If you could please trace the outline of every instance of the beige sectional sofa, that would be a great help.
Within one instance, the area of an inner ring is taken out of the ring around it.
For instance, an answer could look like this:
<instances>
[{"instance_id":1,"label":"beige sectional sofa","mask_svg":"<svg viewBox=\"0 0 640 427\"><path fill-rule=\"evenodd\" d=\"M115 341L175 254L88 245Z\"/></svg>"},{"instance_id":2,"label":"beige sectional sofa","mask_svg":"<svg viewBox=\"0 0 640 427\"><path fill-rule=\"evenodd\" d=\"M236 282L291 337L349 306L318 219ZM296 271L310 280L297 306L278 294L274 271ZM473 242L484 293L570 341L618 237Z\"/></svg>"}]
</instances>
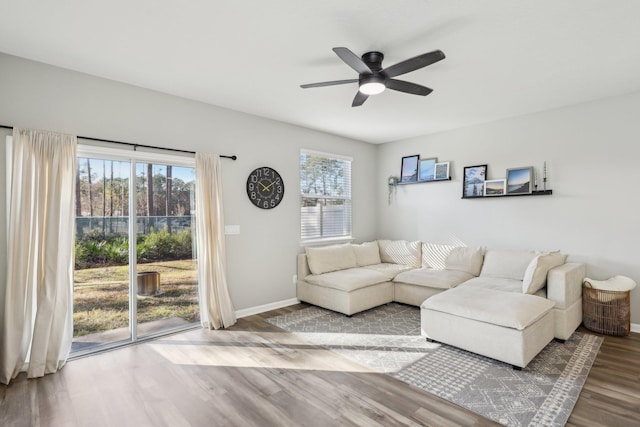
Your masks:
<instances>
[{"instance_id":1,"label":"beige sectional sofa","mask_svg":"<svg viewBox=\"0 0 640 427\"><path fill-rule=\"evenodd\" d=\"M553 338L567 340L582 321L581 300L582 281L585 276L585 265L577 263L566 263L566 256L558 252L544 253L536 251L487 249L439 245L416 241L392 240L379 240L358 245L348 244L305 249L305 253L298 255L297 295L299 300L349 315L394 301L421 307L423 333L431 339L447 343L498 359L522 368ZM511 352L494 351L497 344L510 343Z\"/></svg>"}]
</instances>

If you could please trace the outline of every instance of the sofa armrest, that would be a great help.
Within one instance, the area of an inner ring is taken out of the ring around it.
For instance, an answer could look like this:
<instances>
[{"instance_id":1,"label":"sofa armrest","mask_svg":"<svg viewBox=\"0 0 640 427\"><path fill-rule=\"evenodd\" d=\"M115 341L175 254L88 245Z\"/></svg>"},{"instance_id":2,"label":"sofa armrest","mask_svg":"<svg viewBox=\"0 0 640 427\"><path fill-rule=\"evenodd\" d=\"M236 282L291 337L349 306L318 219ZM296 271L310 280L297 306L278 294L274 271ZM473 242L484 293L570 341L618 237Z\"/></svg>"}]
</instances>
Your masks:
<instances>
[{"instance_id":1,"label":"sofa armrest","mask_svg":"<svg viewBox=\"0 0 640 427\"><path fill-rule=\"evenodd\" d=\"M582 298L582 282L586 275L586 268L585 264L579 263L567 263L550 270L547 277L547 299L551 300L555 302L555 307L561 309L565 309Z\"/></svg>"},{"instance_id":2,"label":"sofa armrest","mask_svg":"<svg viewBox=\"0 0 640 427\"><path fill-rule=\"evenodd\" d=\"M302 280L306 277L311 274L311 272L308 265L307 258L306 254L302 253L303 254L298 254L297 259L297 279Z\"/></svg>"}]
</instances>

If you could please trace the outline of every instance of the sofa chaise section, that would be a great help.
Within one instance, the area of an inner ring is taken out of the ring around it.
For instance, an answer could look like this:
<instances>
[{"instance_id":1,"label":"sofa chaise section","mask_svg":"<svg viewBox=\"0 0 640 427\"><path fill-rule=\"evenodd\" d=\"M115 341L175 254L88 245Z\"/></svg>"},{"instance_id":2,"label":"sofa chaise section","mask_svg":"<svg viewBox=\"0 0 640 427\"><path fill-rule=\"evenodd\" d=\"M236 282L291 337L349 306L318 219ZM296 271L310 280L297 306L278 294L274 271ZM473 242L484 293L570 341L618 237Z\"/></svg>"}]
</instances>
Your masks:
<instances>
[{"instance_id":1,"label":"sofa chaise section","mask_svg":"<svg viewBox=\"0 0 640 427\"><path fill-rule=\"evenodd\" d=\"M471 286L461 286L428 299L421 305L421 327L428 340L441 342L510 364L517 368L524 368L554 337L553 301L534 295L500 291Z\"/></svg>"}]
</instances>

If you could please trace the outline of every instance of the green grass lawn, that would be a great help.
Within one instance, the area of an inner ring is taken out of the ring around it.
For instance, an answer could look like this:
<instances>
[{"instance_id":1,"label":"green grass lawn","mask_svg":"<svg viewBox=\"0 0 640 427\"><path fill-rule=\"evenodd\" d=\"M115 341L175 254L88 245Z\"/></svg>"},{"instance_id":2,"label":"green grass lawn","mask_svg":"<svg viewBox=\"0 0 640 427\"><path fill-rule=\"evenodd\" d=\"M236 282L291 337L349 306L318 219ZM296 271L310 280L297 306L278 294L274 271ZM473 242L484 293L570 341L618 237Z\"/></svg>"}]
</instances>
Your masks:
<instances>
[{"instance_id":1,"label":"green grass lawn","mask_svg":"<svg viewBox=\"0 0 640 427\"><path fill-rule=\"evenodd\" d=\"M129 270L128 266L115 266L111 267L76 270L74 276L74 337L120 328L129 327L129 299L128 280ZM151 271L160 271L161 283L161 294L156 296L137 296L137 306L138 324L166 318L179 317L189 322L198 322L199 316L197 285L197 266L195 260L180 260L142 264L138 264L138 272Z\"/></svg>"}]
</instances>

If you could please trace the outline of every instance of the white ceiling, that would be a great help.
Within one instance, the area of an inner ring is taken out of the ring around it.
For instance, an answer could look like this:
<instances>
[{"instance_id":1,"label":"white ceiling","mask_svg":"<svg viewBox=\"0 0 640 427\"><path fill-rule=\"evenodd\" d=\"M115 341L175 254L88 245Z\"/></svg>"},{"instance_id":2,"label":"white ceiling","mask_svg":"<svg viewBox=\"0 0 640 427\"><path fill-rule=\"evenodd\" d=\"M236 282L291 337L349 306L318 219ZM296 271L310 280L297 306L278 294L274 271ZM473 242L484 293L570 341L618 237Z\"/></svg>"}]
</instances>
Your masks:
<instances>
[{"instance_id":1,"label":"white ceiling","mask_svg":"<svg viewBox=\"0 0 640 427\"><path fill-rule=\"evenodd\" d=\"M372 143L391 141L569 105L640 90L640 0L438 0L339 0L253 0L107 0L2 0L0 18L0 52L6 53L195 100ZM399 77L435 89L427 98L388 90L369 99L362 107L350 107L358 86L354 84L301 90L299 84L357 78L357 73L341 61L330 49L343 46L358 54L377 49L385 54L383 67L440 48L448 58L435 64Z\"/></svg>"}]
</instances>

